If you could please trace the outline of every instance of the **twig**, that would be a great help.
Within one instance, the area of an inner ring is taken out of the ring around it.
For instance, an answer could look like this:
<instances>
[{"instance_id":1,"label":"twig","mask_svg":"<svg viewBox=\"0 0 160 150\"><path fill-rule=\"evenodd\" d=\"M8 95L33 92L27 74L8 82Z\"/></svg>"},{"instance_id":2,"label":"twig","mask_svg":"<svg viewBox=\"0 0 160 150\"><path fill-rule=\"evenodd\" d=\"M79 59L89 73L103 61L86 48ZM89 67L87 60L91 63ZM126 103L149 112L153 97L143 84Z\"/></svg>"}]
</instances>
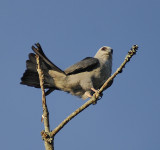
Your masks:
<instances>
[{"instance_id":1,"label":"twig","mask_svg":"<svg viewBox=\"0 0 160 150\"><path fill-rule=\"evenodd\" d=\"M37 67L37 71L39 75L40 85L42 92L42 105L43 109L42 122L44 119L44 123L45 133L43 130L41 133L42 137L45 142L45 146L46 150L52 150L54 149L53 142L53 138L52 138L48 135L50 134L49 119L49 114L46 102L46 100L44 86L43 87L44 83L44 76L43 71L42 71L40 66L41 63L38 55L36 55ZM37 49L38 51L38 48Z\"/></svg>"},{"instance_id":2,"label":"twig","mask_svg":"<svg viewBox=\"0 0 160 150\"><path fill-rule=\"evenodd\" d=\"M95 104L97 101L100 95L110 82L120 73L121 73L127 62L129 62L132 56L135 55L138 49L138 46L137 45L133 45L131 49L128 53L127 56L126 56L124 61L121 65L111 77L109 78L108 79L103 85L100 89L99 92L94 94L90 100L89 100L84 104L76 110L71 114L63 121L50 133L50 137L54 137L68 122L81 112L85 109L92 104Z\"/></svg>"},{"instance_id":3,"label":"twig","mask_svg":"<svg viewBox=\"0 0 160 150\"><path fill-rule=\"evenodd\" d=\"M99 91L99 93L102 93L105 88L105 86L106 88L110 81L111 81L120 73L122 73L123 68L125 68L126 63L129 62L133 55L135 55L138 49L138 45L133 45L131 49L126 56L124 61L112 76L107 79L107 80L102 86Z\"/></svg>"}]
</instances>

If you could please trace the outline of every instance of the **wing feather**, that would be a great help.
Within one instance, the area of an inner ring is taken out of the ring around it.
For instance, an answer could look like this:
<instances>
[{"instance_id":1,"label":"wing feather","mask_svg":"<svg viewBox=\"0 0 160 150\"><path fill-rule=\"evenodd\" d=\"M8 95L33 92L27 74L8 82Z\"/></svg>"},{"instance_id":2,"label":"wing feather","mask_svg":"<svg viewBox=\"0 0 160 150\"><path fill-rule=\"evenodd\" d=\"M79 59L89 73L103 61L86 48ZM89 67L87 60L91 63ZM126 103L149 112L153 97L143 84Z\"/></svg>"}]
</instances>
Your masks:
<instances>
[{"instance_id":1,"label":"wing feather","mask_svg":"<svg viewBox=\"0 0 160 150\"><path fill-rule=\"evenodd\" d=\"M87 57L86 58L71 66L67 68L64 72L68 75L75 74L83 72L90 71L97 68L99 65L99 60L97 58Z\"/></svg>"}]
</instances>

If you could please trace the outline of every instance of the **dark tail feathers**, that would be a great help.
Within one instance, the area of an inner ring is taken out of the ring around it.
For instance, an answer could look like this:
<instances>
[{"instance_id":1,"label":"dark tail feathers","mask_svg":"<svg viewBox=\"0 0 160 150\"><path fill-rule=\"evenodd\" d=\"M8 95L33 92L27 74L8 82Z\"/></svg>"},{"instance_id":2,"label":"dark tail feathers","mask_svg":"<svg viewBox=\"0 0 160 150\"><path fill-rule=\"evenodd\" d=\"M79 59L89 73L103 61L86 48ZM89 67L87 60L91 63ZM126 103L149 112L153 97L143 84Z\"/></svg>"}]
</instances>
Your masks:
<instances>
[{"instance_id":1,"label":"dark tail feathers","mask_svg":"<svg viewBox=\"0 0 160 150\"><path fill-rule=\"evenodd\" d=\"M51 86L49 82L48 84L47 81L45 79L49 79L50 78L52 79L48 73L48 70L52 70L65 74L64 71L63 71L55 65L47 58L42 49L39 43L35 44L37 47L36 49L33 45L32 48L32 50L40 57L41 61L41 67L43 71L44 75L44 84L44 88L49 88L49 89L46 93L46 95L50 94L53 90L57 89L58 90L56 87L53 87L53 83ZM29 56L29 60L26 61L26 68L27 68L24 73L22 78L21 79L21 84L27 85L30 86L37 88L40 88L39 80L39 76L37 72L36 66L37 66L35 55L36 54L30 53Z\"/></svg>"},{"instance_id":2,"label":"dark tail feathers","mask_svg":"<svg viewBox=\"0 0 160 150\"><path fill-rule=\"evenodd\" d=\"M21 79L21 84L27 85L30 86L37 88L40 88L39 80L39 76L37 72L36 65L37 65L36 62L35 54L31 53L29 55L29 60L26 61L26 68L27 68L24 73L22 78ZM41 68L44 70L45 74L46 76L49 69L51 67L43 61L42 62ZM45 88L49 88L49 84L44 81L44 86Z\"/></svg>"}]
</instances>

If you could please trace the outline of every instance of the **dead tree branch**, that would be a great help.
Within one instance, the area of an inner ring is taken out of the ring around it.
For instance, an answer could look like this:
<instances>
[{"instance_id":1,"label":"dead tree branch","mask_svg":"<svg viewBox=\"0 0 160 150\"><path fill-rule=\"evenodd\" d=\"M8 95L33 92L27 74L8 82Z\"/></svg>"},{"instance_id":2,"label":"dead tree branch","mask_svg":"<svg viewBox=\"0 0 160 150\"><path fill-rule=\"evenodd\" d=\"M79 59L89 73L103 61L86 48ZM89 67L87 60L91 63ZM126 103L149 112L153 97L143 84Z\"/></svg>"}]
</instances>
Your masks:
<instances>
[{"instance_id":1,"label":"dead tree branch","mask_svg":"<svg viewBox=\"0 0 160 150\"><path fill-rule=\"evenodd\" d=\"M85 109L92 104L95 104L99 98L100 95L112 80L120 73L121 73L127 62L129 62L132 56L135 55L138 49L138 46L137 45L133 45L131 49L126 56L124 61L112 76L109 78L108 79L102 86L99 91L99 92L94 94L93 97L80 107L72 113L63 121L51 132L50 136L53 137L65 126L68 122L81 112Z\"/></svg>"},{"instance_id":2,"label":"dead tree branch","mask_svg":"<svg viewBox=\"0 0 160 150\"><path fill-rule=\"evenodd\" d=\"M45 130L41 132L42 137L45 142L45 146L46 150L53 150L54 148L53 144L54 142L54 137L68 122L81 112L92 104L96 104L97 101L102 93L109 85L112 80L120 73L121 73L127 62L129 62L133 55L135 55L138 49L138 47L137 45L133 45L131 49L126 56L124 61L116 71L102 86L98 92L99 93L95 93L90 100L89 100L84 104L72 113L63 121L52 131L50 133L49 120L49 113L47 107L45 95L44 86L44 76L43 72L40 67L41 65L41 60L38 55L36 55L37 67L37 71L39 75L40 85L42 92L42 101L43 113L42 117L44 120L44 124ZM36 43L37 48L35 48L33 45L32 49L34 49L38 50L40 48L40 44Z\"/></svg>"},{"instance_id":3,"label":"dead tree branch","mask_svg":"<svg viewBox=\"0 0 160 150\"><path fill-rule=\"evenodd\" d=\"M44 77L43 70L42 72L40 65L41 67L41 62L39 57L40 56L36 55L37 67L37 71L39 75L40 85L42 92L42 105L43 109L42 122L44 119L44 123L45 133L43 130L41 133L42 137L44 141L46 150L52 150L54 149L53 144L53 138L52 138L48 135L50 134L49 119L49 114L46 102L46 100L44 86L43 87L44 83ZM38 44L35 45L38 47ZM38 51L38 48L37 49Z\"/></svg>"}]
</instances>

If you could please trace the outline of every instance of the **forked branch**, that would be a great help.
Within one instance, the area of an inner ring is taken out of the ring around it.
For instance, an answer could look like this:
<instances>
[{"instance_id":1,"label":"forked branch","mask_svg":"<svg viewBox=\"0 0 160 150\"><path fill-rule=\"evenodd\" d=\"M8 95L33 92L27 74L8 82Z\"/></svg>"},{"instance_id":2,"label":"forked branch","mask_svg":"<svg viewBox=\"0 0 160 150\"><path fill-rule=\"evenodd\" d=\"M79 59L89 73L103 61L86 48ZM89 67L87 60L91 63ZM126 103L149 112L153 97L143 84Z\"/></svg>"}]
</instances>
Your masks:
<instances>
[{"instance_id":1,"label":"forked branch","mask_svg":"<svg viewBox=\"0 0 160 150\"><path fill-rule=\"evenodd\" d=\"M138 49L138 47L137 45L133 45L131 49L126 56L124 61L116 71L102 86L98 92L99 93L95 93L90 100L89 100L84 104L72 113L63 121L52 131L50 133L49 122L49 115L46 102L45 93L43 83L44 85L44 77L43 72L40 67L40 63L41 63L40 59L38 55L36 55L37 64L38 66L37 70L39 75L41 89L42 91L42 98L43 114L45 131L43 131L41 132L42 136L43 140L44 138L46 150L52 150L54 149L53 144L53 139L56 134L72 119L81 112L85 109L92 104L96 104L97 101L102 93L109 85L112 80L120 73L121 73L127 62L129 62L133 55L135 55ZM40 44L37 43L36 45L37 47L37 51L40 47L41 49ZM32 49L36 48L33 45Z\"/></svg>"}]
</instances>

